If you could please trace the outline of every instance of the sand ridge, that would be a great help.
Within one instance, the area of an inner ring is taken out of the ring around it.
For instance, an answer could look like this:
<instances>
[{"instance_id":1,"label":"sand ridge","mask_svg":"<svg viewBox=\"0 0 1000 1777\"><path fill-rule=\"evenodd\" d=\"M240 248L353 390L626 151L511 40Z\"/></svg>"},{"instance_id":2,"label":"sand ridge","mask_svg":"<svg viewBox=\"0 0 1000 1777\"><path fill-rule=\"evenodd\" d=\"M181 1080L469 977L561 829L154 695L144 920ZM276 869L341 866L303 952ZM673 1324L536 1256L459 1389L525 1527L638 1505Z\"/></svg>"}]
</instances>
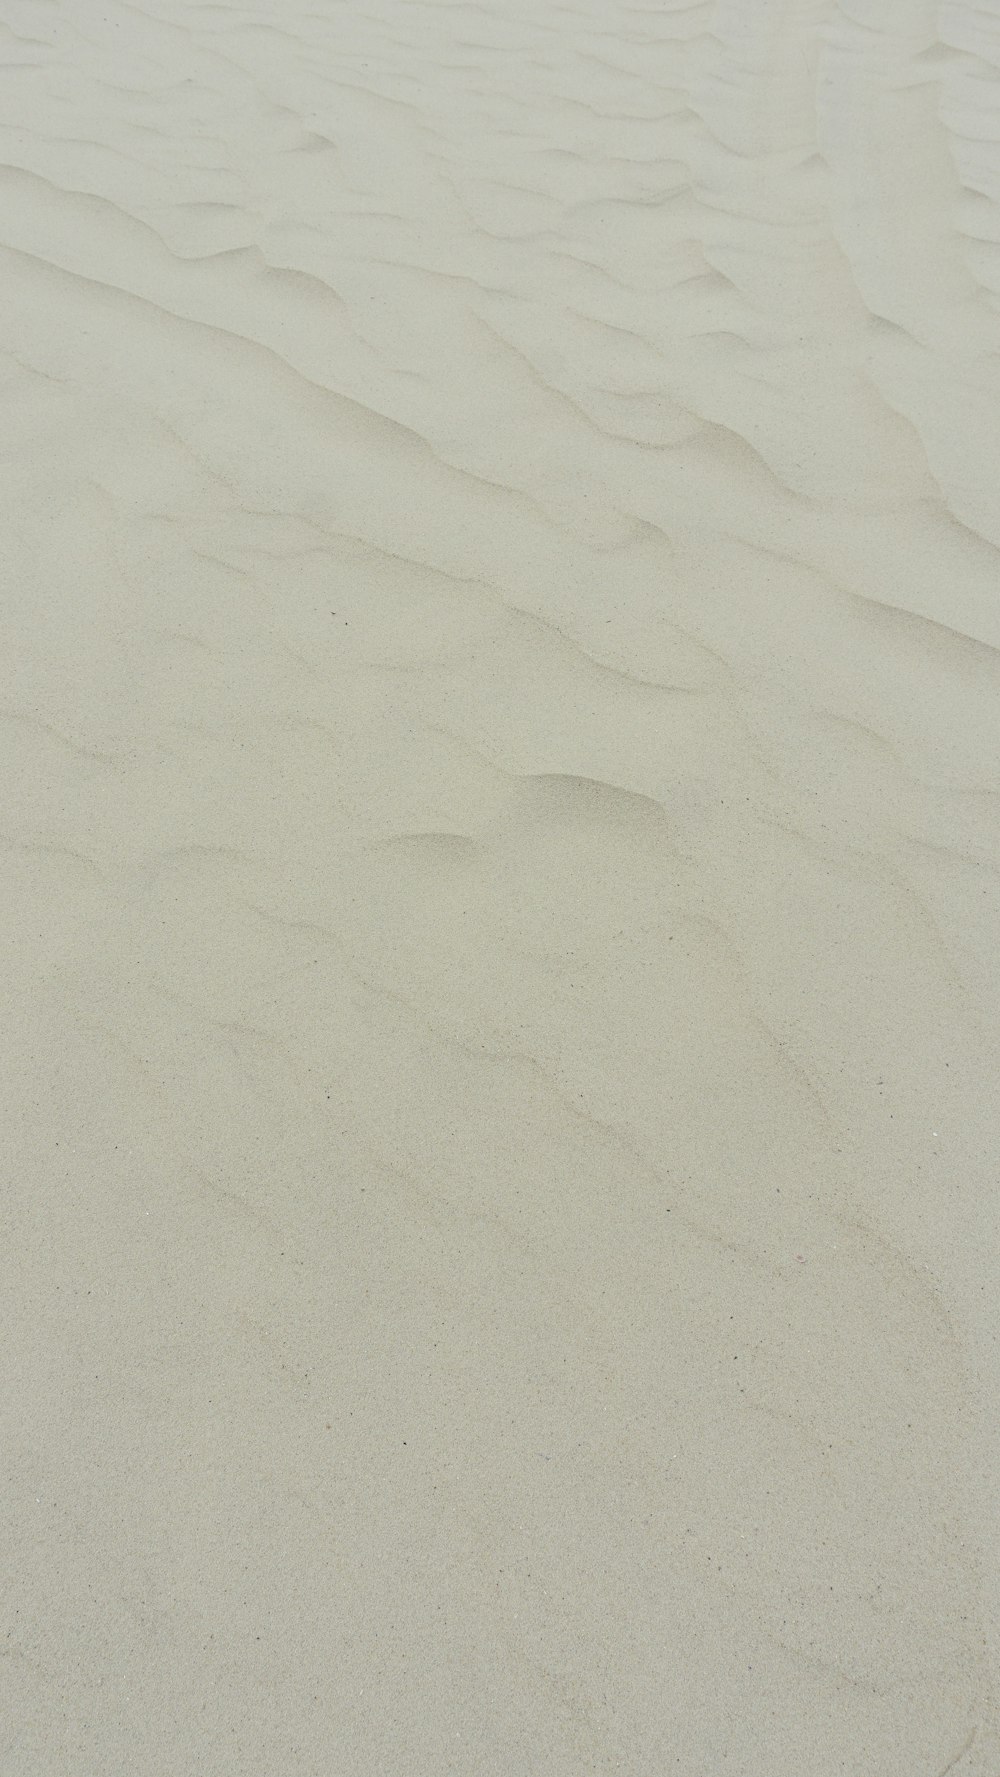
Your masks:
<instances>
[{"instance_id":1,"label":"sand ridge","mask_svg":"<svg viewBox=\"0 0 1000 1777\"><path fill-rule=\"evenodd\" d=\"M5 933L4 1596L0 1770L21 1773L634 1773L696 1777L994 1777L1000 1766L996 1128L1000 585L1000 23L966 0L713 0L640 6L605 0L218 0L10 0L0 31L0 371L4 396L0 862Z\"/></svg>"}]
</instances>

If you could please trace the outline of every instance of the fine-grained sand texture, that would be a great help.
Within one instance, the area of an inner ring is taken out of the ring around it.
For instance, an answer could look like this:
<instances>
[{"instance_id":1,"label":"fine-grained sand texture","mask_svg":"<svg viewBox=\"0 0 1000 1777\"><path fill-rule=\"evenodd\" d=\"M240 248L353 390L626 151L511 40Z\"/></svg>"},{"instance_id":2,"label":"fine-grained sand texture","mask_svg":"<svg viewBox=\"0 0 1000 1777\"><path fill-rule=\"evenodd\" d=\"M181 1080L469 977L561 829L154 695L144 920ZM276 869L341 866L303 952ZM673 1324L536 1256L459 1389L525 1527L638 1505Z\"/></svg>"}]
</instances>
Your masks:
<instances>
[{"instance_id":1,"label":"fine-grained sand texture","mask_svg":"<svg viewBox=\"0 0 1000 1777\"><path fill-rule=\"evenodd\" d=\"M1000 1141L1000 9L990 0L6 0L0 36L1 871L4 960L0 1684L1 1777L996 1777L1000 1769Z\"/></svg>"}]
</instances>

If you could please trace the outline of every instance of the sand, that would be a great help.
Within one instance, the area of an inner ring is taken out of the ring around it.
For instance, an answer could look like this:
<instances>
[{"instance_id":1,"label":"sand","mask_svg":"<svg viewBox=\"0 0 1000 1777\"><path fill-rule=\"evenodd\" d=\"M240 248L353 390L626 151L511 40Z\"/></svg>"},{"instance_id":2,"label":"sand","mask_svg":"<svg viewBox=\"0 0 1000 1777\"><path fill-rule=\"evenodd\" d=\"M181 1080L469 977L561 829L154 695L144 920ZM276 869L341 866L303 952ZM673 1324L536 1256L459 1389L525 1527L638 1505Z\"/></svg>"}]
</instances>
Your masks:
<instances>
[{"instance_id":1,"label":"sand","mask_svg":"<svg viewBox=\"0 0 1000 1777\"><path fill-rule=\"evenodd\" d=\"M487 1777L722 1777L995 1777L1000 1768L1000 1200L997 1196L1000 798L1000 14L970 0L261 0L7 0L0 40L2 499L3 1348L2 1777Z\"/></svg>"}]
</instances>

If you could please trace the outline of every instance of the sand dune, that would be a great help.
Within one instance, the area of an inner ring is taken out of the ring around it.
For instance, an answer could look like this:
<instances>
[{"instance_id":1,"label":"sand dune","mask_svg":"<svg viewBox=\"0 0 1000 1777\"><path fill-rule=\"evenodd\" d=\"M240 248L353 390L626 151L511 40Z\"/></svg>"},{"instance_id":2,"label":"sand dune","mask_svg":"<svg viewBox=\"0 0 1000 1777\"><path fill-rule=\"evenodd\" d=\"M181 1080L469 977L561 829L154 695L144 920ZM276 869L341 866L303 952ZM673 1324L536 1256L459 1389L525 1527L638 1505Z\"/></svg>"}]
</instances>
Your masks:
<instances>
[{"instance_id":1,"label":"sand dune","mask_svg":"<svg viewBox=\"0 0 1000 1777\"><path fill-rule=\"evenodd\" d=\"M1000 1768L1000 1314L997 1310L1000 708L1000 14L970 0L283 0L9 0L0 29L0 259L4 614L0 730L5 1005L2 1776L111 1774L744 1777L995 1777Z\"/></svg>"}]
</instances>

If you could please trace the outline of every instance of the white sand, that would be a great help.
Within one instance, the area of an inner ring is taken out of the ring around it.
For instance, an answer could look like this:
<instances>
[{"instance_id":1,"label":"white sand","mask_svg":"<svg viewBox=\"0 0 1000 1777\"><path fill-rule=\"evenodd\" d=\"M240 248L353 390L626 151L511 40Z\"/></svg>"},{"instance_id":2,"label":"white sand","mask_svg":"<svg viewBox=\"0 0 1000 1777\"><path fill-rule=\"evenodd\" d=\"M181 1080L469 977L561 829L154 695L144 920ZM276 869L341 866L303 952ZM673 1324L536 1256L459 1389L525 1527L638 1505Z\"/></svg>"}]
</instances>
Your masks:
<instances>
[{"instance_id":1,"label":"white sand","mask_svg":"<svg viewBox=\"0 0 1000 1777\"><path fill-rule=\"evenodd\" d=\"M997 1187L1000 786L1000 12L993 0L261 0L7 0L0 37L2 374L4 1157L0 1771L4 1777L569 1777L616 1771L650 1777L995 1777L1000 1768L1000 1211Z\"/></svg>"}]
</instances>

